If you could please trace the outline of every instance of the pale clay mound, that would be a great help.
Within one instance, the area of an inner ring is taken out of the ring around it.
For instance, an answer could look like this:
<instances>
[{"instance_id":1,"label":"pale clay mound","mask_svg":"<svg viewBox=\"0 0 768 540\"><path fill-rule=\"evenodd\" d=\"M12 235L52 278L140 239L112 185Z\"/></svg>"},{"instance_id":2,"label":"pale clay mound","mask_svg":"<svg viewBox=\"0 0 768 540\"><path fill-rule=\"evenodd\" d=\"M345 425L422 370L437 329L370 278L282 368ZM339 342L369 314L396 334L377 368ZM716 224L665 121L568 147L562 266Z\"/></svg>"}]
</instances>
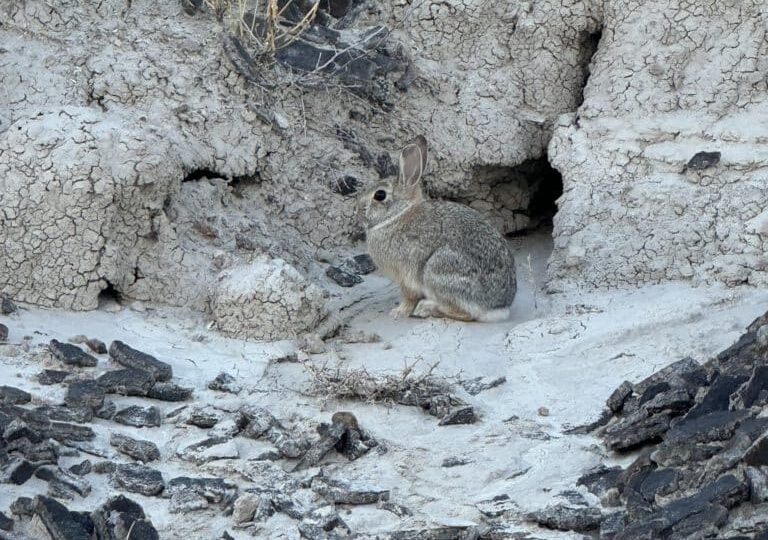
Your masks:
<instances>
[{"instance_id":1,"label":"pale clay mound","mask_svg":"<svg viewBox=\"0 0 768 540\"><path fill-rule=\"evenodd\" d=\"M397 60L394 72L372 79L373 90L349 92L338 85L300 92L295 85L273 88L249 84L228 59L223 31L210 13L186 14L179 3L109 0L97 3L0 0L0 74L0 205L2 209L0 288L21 302L79 310L95 308L100 291L109 288L125 298L184 306L210 313L220 273L251 263L262 255L284 259L317 285L329 286L316 260L360 238L353 200L339 184L365 186L391 171L393 153L417 132L427 134L433 152L426 181L431 193L471 203L509 233L533 224L526 212L540 179L544 152L564 178L548 275L549 290L632 285L681 279L702 282L765 284L765 144L766 136L766 15L758 0L702 3L621 0L516 2L464 1L370 2L345 19L349 36L381 23L393 30L380 47ZM685 167L699 151L720 151L721 160L709 168ZM404 92L394 87L407 62L417 75ZM284 81L287 71L278 66L266 74Z\"/></svg>"}]
</instances>

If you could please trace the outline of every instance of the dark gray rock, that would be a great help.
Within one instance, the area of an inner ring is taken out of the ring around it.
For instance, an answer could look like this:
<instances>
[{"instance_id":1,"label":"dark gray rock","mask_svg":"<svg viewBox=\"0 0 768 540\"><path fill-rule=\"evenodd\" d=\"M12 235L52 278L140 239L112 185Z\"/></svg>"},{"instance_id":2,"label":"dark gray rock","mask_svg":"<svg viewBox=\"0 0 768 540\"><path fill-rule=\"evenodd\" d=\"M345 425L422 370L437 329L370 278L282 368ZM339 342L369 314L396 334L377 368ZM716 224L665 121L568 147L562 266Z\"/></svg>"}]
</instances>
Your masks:
<instances>
[{"instance_id":1,"label":"dark gray rock","mask_svg":"<svg viewBox=\"0 0 768 540\"><path fill-rule=\"evenodd\" d=\"M59 446L53 440L46 440L39 442L30 442L29 438L24 437L8 442L5 447L6 452L18 452L24 456L28 461L38 464L57 464L59 456Z\"/></svg>"},{"instance_id":2,"label":"dark gray rock","mask_svg":"<svg viewBox=\"0 0 768 540\"><path fill-rule=\"evenodd\" d=\"M118 423L135 427L156 427L161 425L161 415L159 409L153 406L148 407L144 407L133 405L120 410L114 416L112 420Z\"/></svg>"},{"instance_id":3,"label":"dark gray rock","mask_svg":"<svg viewBox=\"0 0 768 540\"><path fill-rule=\"evenodd\" d=\"M213 461L224 459L235 459L239 457L239 453L235 444L227 437L222 437L217 436L210 437L196 443L191 444L178 451L178 455L183 459L194 462L199 465Z\"/></svg>"},{"instance_id":4,"label":"dark gray rock","mask_svg":"<svg viewBox=\"0 0 768 540\"><path fill-rule=\"evenodd\" d=\"M692 170L703 170L717 165L721 158L721 152L717 151L712 152L702 151L695 154L688 162L685 169Z\"/></svg>"},{"instance_id":5,"label":"dark gray rock","mask_svg":"<svg viewBox=\"0 0 768 540\"><path fill-rule=\"evenodd\" d=\"M146 463L160 459L160 452L156 444L150 441L136 439L117 433L113 433L110 438L110 445L116 448L118 452L128 456L136 460Z\"/></svg>"},{"instance_id":6,"label":"dark gray rock","mask_svg":"<svg viewBox=\"0 0 768 540\"><path fill-rule=\"evenodd\" d=\"M95 338L92 338L85 341L86 346L94 352L98 354L107 354L108 350L105 343Z\"/></svg>"},{"instance_id":7,"label":"dark gray rock","mask_svg":"<svg viewBox=\"0 0 768 540\"><path fill-rule=\"evenodd\" d=\"M272 413L265 408L256 406L245 406L238 411L244 418L247 424L243 430L242 434L247 437L257 439L265 435L271 428L276 427L282 429L282 426Z\"/></svg>"},{"instance_id":8,"label":"dark gray rock","mask_svg":"<svg viewBox=\"0 0 768 540\"><path fill-rule=\"evenodd\" d=\"M326 276L328 277L338 285L347 288L352 287L363 282L363 279L358 275L347 271L335 266L329 266L326 270Z\"/></svg>"},{"instance_id":9,"label":"dark gray rock","mask_svg":"<svg viewBox=\"0 0 768 540\"><path fill-rule=\"evenodd\" d=\"M673 426L667 434L667 441L674 442L680 441L705 443L715 441L723 441L728 439L732 436L739 424L749 416L749 412L742 411L718 411L710 412L701 416L697 416L690 419L687 417Z\"/></svg>"},{"instance_id":10,"label":"dark gray rock","mask_svg":"<svg viewBox=\"0 0 768 540\"><path fill-rule=\"evenodd\" d=\"M49 385L62 383L70 373L66 371L54 370L46 369L39 373L36 378L38 382L43 385Z\"/></svg>"},{"instance_id":11,"label":"dark gray rock","mask_svg":"<svg viewBox=\"0 0 768 540\"><path fill-rule=\"evenodd\" d=\"M711 538L717 535L719 529L727 520L728 514L728 510L721 505L717 504L708 504L700 511L690 515L680 521L673 526L670 538L675 540L677 539L700 538Z\"/></svg>"},{"instance_id":12,"label":"dark gray rock","mask_svg":"<svg viewBox=\"0 0 768 540\"><path fill-rule=\"evenodd\" d=\"M74 474L57 466L41 466L35 472L35 476L49 483L49 491L51 495L60 498L74 498L74 493L85 498L91 491L91 486L89 482L80 476Z\"/></svg>"},{"instance_id":13,"label":"dark gray rock","mask_svg":"<svg viewBox=\"0 0 768 540\"><path fill-rule=\"evenodd\" d=\"M628 517L626 512L619 511L604 515L603 519L600 524L599 535L600 540L615 540L620 532L625 529L628 522Z\"/></svg>"},{"instance_id":14,"label":"dark gray rock","mask_svg":"<svg viewBox=\"0 0 768 540\"><path fill-rule=\"evenodd\" d=\"M653 502L657 496L662 496L670 494L678 489L678 483L681 477L681 472L675 469L667 468L663 469L656 469L649 472L638 486L638 490L644 499L649 502Z\"/></svg>"},{"instance_id":15,"label":"dark gray rock","mask_svg":"<svg viewBox=\"0 0 768 540\"><path fill-rule=\"evenodd\" d=\"M58 406L42 405L34 409L34 413L47 420L54 420L64 422L84 423L92 420L93 416L93 412L92 408L83 406Z\"/></svg>"},{"instance_id":16,"label":"dark gray rock","mask_svg":"<svg viewBox=\"0 0 768 540\"><path fill-rule=\"evenodd\" d=\"M0 465L0 482L5 483L11 483L17 485L22 485L33 476L39 464L30 462L18 456L5 457Z\"/></svg>"},{"instance_id":17,"label":"dark gray rock","mask_svg":"<svg viewBox=\"0 0 768 540\"><path fill-rule=\"evenodd\" d=\"M98 360L75 345L72 344L59 342L58 340L52 339L49 343L48 347L53 356L58 360L67 365L79 367L94 367L98 365Z\"/></svg>"},{"instance_id":18,"label":"dark gray rock","mask_svg":"<svg viewBox=\"0 0 768 540\"><path fill-rule=\"evenodd\" d=\"M590 507L573 507L562 505L554 505L541 510L527 514L526 518L544 527L564 531L569 531L584 532L596 530L599 528L602 518L602 514L600 508Z\"/></svg>"},{"instance_id":19,"label":"dark gray rock","mask_svg":"<svg viewBox=\"0 0 768 540\"><path fill-rule=\"evenodd\" d=\"M648 443L658 441L669 428L671 414L666 412L648 417L642 410L636 417L626 419L614 425L607 426L603 435L606 446L611 450L622 451L627 451Z\"/></svg>"},{"instance_id":20,"label":"dark gray rock","mask_svg":"<svg viewBox=\"0 0 768 540\"><path fill-rule=\"evenodd\" d=\"M297 471L312 467L318 464L324 458L327 453L337 445L348 428L340 423L334 423L330 425L321 424L318 428L318 432L320 436L319 440L313 442L310 447L292 470Z\"/></svg>"},{"instance_id":21,"label":"dark gray rock","mask_svg":"<svg viewBox=\"0 0 768 540\"><path fill-rule=\"evenodd\" d=\"M105 397L105 391L95 380L84 380L70 383L65 398L65 405L70 408L77 409L83 408L93 410L99 409L103 406Z\"/></svg>"},{"instance_id":22,"label":"dark gray rock","mask_svg":"<svg viewBox=\"0 0 768 540\"><path fill-rule=\"evenodd\" d=\"M107 420L113 419L116 413L117 409L116 404L112 401L105 401L104 405L99 409L95 411L95 415L99 418Z\"/></svg>"},{"instance_id":23,"label":"dark gray rock","mask_svg":"<svg viewBox=\"0 0 768 540\"><path fill-rule=\"evenodd\" d=\"M8 339L9 334L9 330L7 326L4 324L0 323L0 342L6 342Z\"/></svg>"},{"instance_id":24,"label":"dark gray rock","mask_svg":"<svg viewBox=\"0 0 768 540\"><path fill-rule=\"evenodd\" d=\"M0 512L0 530L8 531L12 531L14 526L14 520L5 515L3 512Z\"/></svg>"},{"instance_id":25,"label":"dark gray rock","mask_svg":"<svg viewBox=\"0 0 768 540\"><path fill-rule=\"evenodd\" d=\"M345 260L342 267L343 269L358 275L366 275L376 271L377 267L369 254L360 254Z\"/></svg>"},{"instance_id":26,"label":"dark gray rock","mask_svg":"<svg viewBox=\"0 0 768 540\"><path fill-rule=\"evenodd\" d=\"M122 495L117 495L109 499L92 513L92 517L99 540L159 540L159 535L152 524L147 518L141 505Z\"/></svg>"},{"instance_id":27,"label":"dark gray rock","mask_svg":"<svg viewBox=\"0 0 768 540\"><path fill-rule=\"evenodd\" d=\"M755 467L768 467L768 432L767 432L756 440L747 451L744 457L744 462L749 465Z\"/></svg>"},{"instance_id":28,"label":"dark gray rock","mask_svg":"<svg viewBox=\"0 0 768 540\"><path fill-rule=\"evenodd\" d=\"M321 539L346 538L351 532L348 526L341 518L332 505L312 510L298 525L299 532L304 538L311 539Z\"/></svg>"},{"instance_id":29,"label":"dark gray rock","mask_svg":"<svg viewBox=\"0 0 768 540\"><path fill-rule=\"evenodd\" d=\"M28 497L19 497L10 505L9 510L13 515L21 517L30 517L34 515L35 511L35 501Z\"/></svg>"},{"instance_id":30,"label":"dark gray rock","mask_svg":"<svg viewBox=\"0 0 768 540\"><path fill-rule=\"evenodd\" d=\"M736 375L720 374L711 384L703 398L690 410L686 416L688 420L701 417L715 411L728 411L730 404L730 396L735 393L744 382L748 379L748 375Z\"/></svg>"},{"instance_id":31,"label":"dark gray rock","mask_svg":"<svg viewBox=\"0 0 768 540\"><path fill-rule=\"evenodd\" d=\"M237 384L235 378L227 373L222 372L213 380L208 384L208 388L212 390L225 392L235 394L239 394L242 390L242 386Z\"/></svg>"},{"instance_id":32,"label":"dark gray rock","mask_svg":"<svg viewBox=\"0 0 768 540\"><path fill-rule=\"evenodd\" d=\"M448 457L443 460L441 464L442 467L449 468L466 465L467 464L473 463L473 461L467 458L452 457Z\"/></svg>"},{"instance_id":33,"label":"dark gray rock","mask_svg":"<svg viewBox=\"0 0 768 540\"><path fill-rule=\"evenodd\" d=\"M27 392L15 387L2 385L4 386L0 386L0 404L5 405L12 405L29 403L31 400L31 395Z\"/></svg>"},{"instance_id":34,"label":"dark gray rock","mask_svg":"<svg viewBox=\"0 0 768 540\"><path fill-rule=\"evenodd\" d=\"M452 425L471 424L475 423L477 419L473 406L466 406L455 409L442 417L438 424L441 426Z\"/></svg>"},{"instance_id":35,"label":"dark gray rock","mask_svg":"<svg viewBox=\"0 0 768 540\"><path fill-rule=\"evenodd\" d=\"M193 494L204 499L209 504L219 505L221 508L225 508L236 500L238 493L238 489L236 485L228 482L220 478L200 478L178 477L168 481L167 492L172 498L189 494Z\"/></svg>"},{"instance_id":36,"label":"dark gray rock","mask_svg":"<svg viewBox=\"0 0 768 540\"><path fill-rule=\"evenodd\" d=\"M184 423L205 429L213 428L221 419L221 415L212 409L208 408L200 408L198 407L189 412ZM249 434L248 436L253 436Z\"/></svg>"},{"instance_id":37,"label":"dark gray rock","mask_svg":"<svg viewBox=\"0 0 768 540\"><path fill-rule=\"evenodd\" d=\"M580 477L577 482L577 486L585 486L589 492L601 498L608 490L618 486L622 477L623 470L619 467L608 467L600 465Z\"/></svg>"},{"instance_id":38,"label":"dark gray rock","mask_svg":"<svg viewBox=\"0 0 768 540\"><path fill-rule=\"evenodd\" d=\"M763 406L768 404L768 365L755 365L749 379L731 398L731 408L748 408L754 406Z\"/></svg>"},{"instance_id":39,"label":"dark gray rock","mask_svg":"<svg viewBox=\"0 0 768 540\"><path fill-rule=\"evenodd\" d=\"M11 298L5 295L3 295L0 300L0 312L4 315L9 315L14 313L18 311L18 308Z\"/></svg>"},{"instance_id":40,"label":"dark gray rock","mask_svg":"<svg viewBox=\"0 0 768 540\"><path fill-rule=\"evenodd\" d=\"M93 464L92 469L94 473L99 474L110 474L116 471L116 463L113 461L100 461Z\"/></svg>"},{"instance_id":41,"label":"dark gray rock","mask_svg":"<svg viewBox=\"0 0 768 540\"><path fill-rule=\"evenodd\" d=\"M506 377L502 376L489 380L483 377L479 377L469 380L462 381L461 386L471 395L476 395L484 391L501 385L506 382Z\"/></svg>"},{"instance_id":42,"label":"dark gray rock","mask_svg":"<svg viewBox=\"0 0 768 540\"><path fill-rule=\"evenodd\" d=\"M356 486L337 479L332 479L320 476L312 478L311 489L316 493L332 503L357 505L372 504L382 501L388 501L390 494L389 490L367 486Z\"/></svg>"},{"instance_id":43,"label":"dark gray rock","mask_svg":"<svg viewBox=\"0 0 768 540\"><path fill-rule=\"evenodd\" d=\"M155 383L155 378L147 371L138 369L128 368L107 371L97 378L97 383L103 388L106 393L112 393L130 396L146 396Z\"/></svg>"},{"instance_id":44,"label":"dark gray rock","mask_svg":"<svg viewBox=\"0 0 768 540\"><path fill-rule=\"evenodd\" d=\"M95 528L92 520L85 514L70 511L63 505L50 497L38 496L34 500L34 513L38 516L53 540L92 540Z\"/></svg>"},{"instance_id":45,"label":"dark gray rock","mask_svg":"<svg viewBox=\"0 0 768 540\"><path fill-rule=\"evenodd\" d=\"M170 402L175 402L184 401L190 399L193 392L193 388L183 387L171 382L157 382L148 390L147 397L150 398Z\"/></svg>"},{"instance_id":46,"label":"dark gray rock","mask_svg":"<svg viewBox=\"0 0 768 540\"><path fill-rule=\"evenodd\" d=\"M79 463L74 465L70 466L68 470L73 474L80 476L84 476L90 473L92 468L92 464L91 461L86 459Z\"/></svg>"},{"instance_id":47,"label":"dark gray rock","mask_svg":"<svg viewBox=\"0 0 768 540\"><path fill-rule=\"evenodd\" d=\"M132 348L121 341L113 341L109 349L109 354L111 359L124 367L146 371L152 375L156 381L163 382L170 380L172 377L172 369L170 365L157 359L150 355Z\"/></svg>"},{"instance_id":48,"label":"dark gray rock","mask_svg":"<svg viewBox=\"0 0 768 540\"><path fill-rule=\"evenodd\" d=\"M130 492L137 493L147 496L152 496L160 494L166 486L161 473L155 469L136 463L128 464L117 464L111 478L112 483L115 487L124 489Z\"/></svg>"}]
</instances>

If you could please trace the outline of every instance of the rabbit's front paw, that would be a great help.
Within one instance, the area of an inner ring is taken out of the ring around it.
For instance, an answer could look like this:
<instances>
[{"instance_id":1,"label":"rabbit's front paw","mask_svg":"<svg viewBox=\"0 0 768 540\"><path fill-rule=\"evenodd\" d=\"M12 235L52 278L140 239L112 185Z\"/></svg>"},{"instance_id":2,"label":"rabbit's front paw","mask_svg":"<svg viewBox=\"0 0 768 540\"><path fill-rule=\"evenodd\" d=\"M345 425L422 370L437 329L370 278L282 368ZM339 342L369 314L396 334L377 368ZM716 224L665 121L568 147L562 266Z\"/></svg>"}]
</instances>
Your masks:
<instances>
[{"instance_id":1,"label":"rabbit's front paw","mask_svg":"<svg viewBox=\"0 0 768 540\"><path fill-rule=\"evenodd\" d=\"M390 316L395 319L406 318L410 317L413 312L415 305L409 302L401 302L398 306L390 311Z\"/></svg>"}]
</instances>

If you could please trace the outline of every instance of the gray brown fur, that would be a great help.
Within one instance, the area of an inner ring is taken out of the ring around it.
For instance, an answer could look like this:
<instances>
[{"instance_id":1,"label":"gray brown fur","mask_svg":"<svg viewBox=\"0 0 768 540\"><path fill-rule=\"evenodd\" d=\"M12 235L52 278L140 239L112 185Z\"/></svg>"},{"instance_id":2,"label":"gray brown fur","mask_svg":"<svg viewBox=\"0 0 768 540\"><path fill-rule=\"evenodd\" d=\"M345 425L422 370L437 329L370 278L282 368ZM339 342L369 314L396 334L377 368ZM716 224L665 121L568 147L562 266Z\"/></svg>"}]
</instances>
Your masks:
<instances>
[{"instance_id":1,"label":"gray brown fur","mask_svg":"<svg viewBox=\"0 0 768 540\"><path fill-rule=\"evenodd\" d=\"M513 255L506 240L482 215L468 207L456 203L426 199L421 188L421 176L426 166L427 150L426 138L419 136L403 148L400 159L400 173L396 181L381 183L364 193L360 200L365 216L369 253L378 267L401 286L402 301L394 316L411 316L421 300L429 314L464 320L499 320L507 317L516 292L516 281ZM386 195L383 200L377 200L376 195L382 192Z\"/></svg>"}]
</instances>

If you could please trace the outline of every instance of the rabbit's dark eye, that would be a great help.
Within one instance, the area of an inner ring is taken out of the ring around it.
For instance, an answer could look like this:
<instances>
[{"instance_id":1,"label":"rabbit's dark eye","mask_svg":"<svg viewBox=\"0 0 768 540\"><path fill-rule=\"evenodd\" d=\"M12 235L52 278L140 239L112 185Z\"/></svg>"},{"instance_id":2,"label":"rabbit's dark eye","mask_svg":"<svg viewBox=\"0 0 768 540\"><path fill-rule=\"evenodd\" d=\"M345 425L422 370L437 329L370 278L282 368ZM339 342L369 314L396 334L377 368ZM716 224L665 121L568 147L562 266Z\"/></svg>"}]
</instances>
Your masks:
<instances>
[{"instance_id":1,"label":"rabbit's dark eye","mask_svg":"<svg viewBox=\"0 0 768 540\"><path fill-rule=\"evenodd\" d=\"M385 200L387 195L385 191L380 189L375 192L373 196L374 200L375 200L380 202Z\"/></svg>"}]
</instances>

